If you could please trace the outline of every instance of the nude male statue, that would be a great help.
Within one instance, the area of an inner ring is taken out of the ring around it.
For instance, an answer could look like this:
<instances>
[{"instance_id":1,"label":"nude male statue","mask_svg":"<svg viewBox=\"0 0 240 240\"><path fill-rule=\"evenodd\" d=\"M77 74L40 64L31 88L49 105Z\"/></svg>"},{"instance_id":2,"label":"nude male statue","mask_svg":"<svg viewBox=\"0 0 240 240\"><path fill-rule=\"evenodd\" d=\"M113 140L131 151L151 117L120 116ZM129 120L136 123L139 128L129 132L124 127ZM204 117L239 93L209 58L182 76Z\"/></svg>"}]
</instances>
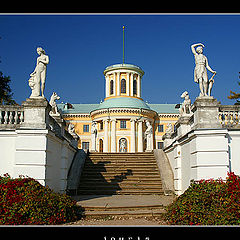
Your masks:
<instances>
[{"instance_id":1,"label":"nude male statue","mask_svg":"<svg viewBox=\"0 0 240 240\"><path fill-rule=\"evenodd\" d=\"M196 43L198 44L193 44L191 47L191 49L194 55L195 59L195 63L196 65L194 71L194 81L199 84L200 92L200 97L205 96L210 96L213 83L214 82L213 77L215 76L216 72L217 71L212 70L209 65L208 62L207 57L203 55L203 49L204 45L201 43ZM214 74L210 80L208 80L207 71L207 69ZM197 47L196 49L195 51L195 47Z\"/></svg>"}]
</instances>

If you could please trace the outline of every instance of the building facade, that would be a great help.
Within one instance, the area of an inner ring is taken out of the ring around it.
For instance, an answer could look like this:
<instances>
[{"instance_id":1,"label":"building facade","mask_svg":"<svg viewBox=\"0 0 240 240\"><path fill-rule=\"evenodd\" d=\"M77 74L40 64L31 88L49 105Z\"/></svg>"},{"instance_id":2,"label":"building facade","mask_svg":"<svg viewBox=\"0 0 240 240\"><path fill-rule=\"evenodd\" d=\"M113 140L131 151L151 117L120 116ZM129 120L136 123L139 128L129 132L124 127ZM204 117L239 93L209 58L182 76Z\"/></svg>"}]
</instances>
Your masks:
<instances>
[{"instance_id":1,"label":"building facade","mask_svg":"<svg viewBox=\"0 0 240 240\"><path fill-rule=\"evenodd\" d=\"M81 149L88 149L94 152L138 152L151 151L155 149L163 148L163 141L162 137L168 128L174 128L174 124L178 120L179 112L175 107L175 104L148 104L144 102L141 96L141 83L143 78L144 72L140 67L130 64L116 64L108 67L104 70L105 82L105 100L99 104L58 104L58 108L62 114L66 122L74 125L74 131L79 137L78 147Z\"/></svg>"}]
</instances>

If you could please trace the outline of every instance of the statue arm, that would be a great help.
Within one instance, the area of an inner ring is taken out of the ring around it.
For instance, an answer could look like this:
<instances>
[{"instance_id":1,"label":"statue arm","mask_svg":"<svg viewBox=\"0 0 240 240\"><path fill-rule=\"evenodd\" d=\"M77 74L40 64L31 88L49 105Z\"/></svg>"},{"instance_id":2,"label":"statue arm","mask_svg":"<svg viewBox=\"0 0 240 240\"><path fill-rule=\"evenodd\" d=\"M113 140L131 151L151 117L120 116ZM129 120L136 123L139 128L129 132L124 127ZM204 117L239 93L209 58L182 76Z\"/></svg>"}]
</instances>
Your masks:
<instances>
[{"instance_id":1,"label":"statue arm","mask_svg":"<svg viewBox=\"0 0 240 240\"><path fill-rule=\"evenodd\" d=\"M38 60L45 64L48 64L49 62L49 58L46 54L46 58L44 59L42 59Z\"/></svg>"},{"instance_id":2,"label":"statue arm","mask_svg":"<svg viewBox=\"0 0 240 240\"><path fill-rule=\"evenodd\" d=\"M210 72L215 73L217 72L213 70L212 70L208 63L208 61L206 57L206 67Z\"/></svg>"},{"instance_id":3,"label":"statue arm","mask_svg":"<svg viewBox=\"0 0 240 240\"><path fill-rule=\"evenodd\" d=\"M197 54L195 50L195 47L199 46L206 47L201 43L198 43L191 45L191 49L194 55Z\"/></svg>"}]
</instances>

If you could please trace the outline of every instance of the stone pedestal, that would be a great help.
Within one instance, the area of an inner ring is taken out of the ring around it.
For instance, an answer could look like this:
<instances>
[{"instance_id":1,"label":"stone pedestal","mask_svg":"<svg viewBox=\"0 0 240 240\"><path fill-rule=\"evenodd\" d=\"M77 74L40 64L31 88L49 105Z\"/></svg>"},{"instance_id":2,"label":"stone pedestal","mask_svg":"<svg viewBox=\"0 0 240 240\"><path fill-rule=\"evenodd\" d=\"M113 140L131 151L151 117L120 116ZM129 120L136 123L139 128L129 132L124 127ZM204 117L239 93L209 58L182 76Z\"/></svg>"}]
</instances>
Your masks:
<instances>
[{"instance_id":1,"label":"stone pedestal","mask_svg":"<svg viewBox=\"0 0 240 240\"><path fill-rule=\"evenodd\" d=\"M212 129L221 128L221 124L220 124L218 116L219 108L221 103L212 97L197 97L193 105L194 106L192 110L194 114L194 129L205 129L209 128Z\"/></svg>"},{"instance_id":2,"label":"stone pedestal","mask_svg":"<svg viewBox=\"0 0 240 240\"><path fill-rule=\"evenodd\" d=\"M20 129L46 129L48 125L49 121L49 113L51 109L51 107L48 102L45 98L38 98L34 99L32 98L28 98L21 104L24 108L24 122L20 125Z\"/></svg>"},{"instance_id":3,"label":"stone pedestal","mask_svg":"<svg viewBox=\"0 0 240 240\"><path fill-rule=\"evenodd\" d=\"M162 137L163 142L164 140L164 148L172 144L173 140L171 136L171 133L165 133Z\"/></svg>"},{"instance_id":4,"label":"stone pedestal","mask_svg":"<svg viewBox=\"0 0 240 240\"><path fill-rule=\"evenodd\" d=\"M190 121L190 120L193 115L194 114L187 114L180 116L178 120L175 125L177 129L177 135L180 136L184 135L190 131L191 130Z\"/></svg>"}]
</instances>

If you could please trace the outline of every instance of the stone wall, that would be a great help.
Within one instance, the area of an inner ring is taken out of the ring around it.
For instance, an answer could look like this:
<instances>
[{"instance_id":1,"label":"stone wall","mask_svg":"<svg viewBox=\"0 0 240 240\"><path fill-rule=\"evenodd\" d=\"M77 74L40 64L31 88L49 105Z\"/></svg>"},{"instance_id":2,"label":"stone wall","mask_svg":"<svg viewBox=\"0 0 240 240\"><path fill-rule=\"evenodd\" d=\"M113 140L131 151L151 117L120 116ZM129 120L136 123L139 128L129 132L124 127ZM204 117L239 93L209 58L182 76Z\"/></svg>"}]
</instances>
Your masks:
<instances>
[{"instance_id":1,"label":"stone wall","mask_svg":"<svg viewBox=\"0 0 240 240\"><path fill-rule=\"evenodd\" d=\"M20 106L0 106L0 151L1 155L0 162L0 175L7 173L12 177L18 177L21 175L32 177L40 182L44 186L48 185L52 189L58 192L65 192L67 187L67 177L69 169L75 153L77 152L77 142L65 129L65 122L61 117L61 115L54 116L49 114L51 107L46 99L28 99Z\"/></svg>"},{"instance_id":2,"label":"stone wall","mask_svg":"<svg viewBox=\"0 0 240 240\"><path fill-rule=\"evenodd\" d=\"M174 182L175 192L179 195L183 193L188 187L191 180L196 180L213 178L215 179L219 178L226 179L228 171L232 171L236 174L240 175L240 148L240 107L234 106L222 106L217 100L212 97L203 97L201 98L197 98L192 107L192 113L180 116L178 122L177 120L175 131L171 134L165 134L164 139L164 151L168 156L174 175Z\"/></svg>"}]
</instances>

